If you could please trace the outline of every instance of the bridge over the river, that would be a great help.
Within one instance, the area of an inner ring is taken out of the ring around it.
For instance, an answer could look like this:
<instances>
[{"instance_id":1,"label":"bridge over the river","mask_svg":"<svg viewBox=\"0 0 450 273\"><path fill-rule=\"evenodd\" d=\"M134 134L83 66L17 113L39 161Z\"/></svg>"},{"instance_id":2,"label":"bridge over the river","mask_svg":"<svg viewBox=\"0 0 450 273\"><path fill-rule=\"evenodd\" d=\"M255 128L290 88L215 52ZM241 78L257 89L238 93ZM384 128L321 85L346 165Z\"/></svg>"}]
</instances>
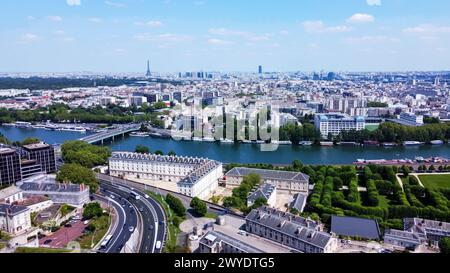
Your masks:
<instances>
[{"instance_id":1,"label":"bridge over the river","mask_svg":"<svg viewBox=\"0 0 450 273\"><path fill-rule=\"evenodd\" d=\"M81 138L80 141L84 141L90 144L101 143L103 144L104 141L109 139L113 139L113 140L118 136L122 136L122 137L129 133L140 130L141 126L140 124L137 125L135 124L132 125L122 126L118 128L111 130L110 130Z\"/></svg>"}]
</instances>

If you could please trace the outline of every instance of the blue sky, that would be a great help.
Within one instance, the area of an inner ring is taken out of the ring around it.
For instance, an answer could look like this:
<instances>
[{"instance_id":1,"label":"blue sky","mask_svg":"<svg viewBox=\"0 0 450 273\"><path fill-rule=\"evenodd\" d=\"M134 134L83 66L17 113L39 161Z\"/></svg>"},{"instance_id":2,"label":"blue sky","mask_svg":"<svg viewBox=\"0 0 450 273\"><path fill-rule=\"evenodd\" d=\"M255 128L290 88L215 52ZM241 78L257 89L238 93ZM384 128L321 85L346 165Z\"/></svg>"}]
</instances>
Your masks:
<instances>
[{"instance_id":1,"label":"blue sky","mask_svg":"<svg viewBox=\"0 0 450 273\"><path fill-rule=\"evenodd\" d=\"M450 1L445 0L231 0L31 0L2 0L1 4L0 29L0 72L61 72L84 71L107 72L139 72L145 70L146 60L150 59L152 70L163 72L190 71L256 71L259 64L269 71L312 71L316 70L351 71L449 70L450 61Z\"/></svg>"}]
</instances>

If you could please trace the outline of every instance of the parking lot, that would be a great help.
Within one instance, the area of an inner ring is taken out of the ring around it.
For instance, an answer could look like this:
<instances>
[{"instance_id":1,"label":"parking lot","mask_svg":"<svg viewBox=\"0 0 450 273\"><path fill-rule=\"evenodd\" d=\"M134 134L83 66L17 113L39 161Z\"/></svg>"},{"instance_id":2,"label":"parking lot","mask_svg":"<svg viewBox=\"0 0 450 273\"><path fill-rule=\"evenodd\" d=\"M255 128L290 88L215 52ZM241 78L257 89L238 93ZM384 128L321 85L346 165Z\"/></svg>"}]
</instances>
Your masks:
<instances>
[{"instance_id":1,"label":"parking lot","mask_svg":"<svg viewBox=\"0 0 450 273\"><path fill-rule=\"evenodd\" d=\"M51 235L44 237L39 240L39 245L43 247L58 248L63 248L67 246L70 242L74 241L83 234L83 232L87 225L86 225L80 220L70 222L67 226L63 227Z\"/></svg>"}]
</instances>

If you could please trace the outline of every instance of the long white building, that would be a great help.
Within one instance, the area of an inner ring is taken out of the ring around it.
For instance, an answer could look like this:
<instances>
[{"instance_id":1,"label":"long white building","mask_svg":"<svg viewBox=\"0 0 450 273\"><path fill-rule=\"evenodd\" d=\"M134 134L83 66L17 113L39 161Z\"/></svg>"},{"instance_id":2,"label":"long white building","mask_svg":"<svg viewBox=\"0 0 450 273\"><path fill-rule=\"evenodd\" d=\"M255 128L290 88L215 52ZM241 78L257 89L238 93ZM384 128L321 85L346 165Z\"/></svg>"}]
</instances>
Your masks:
<instances>
[{"instance_id":1,"label":"long white building","mask_svg":"<svg viewBox=\"0 0 450 273\"><path fill-rule=\"evenodd\" d=\"M223 175L222 164L219 162L202 158L183 157L175 156L165 156L142 154L127 152L115 152L109 160L109 170L111 175L121 177L125 177L165 182L176 182L180 193L193 197L205 198L214 192L218 186L218 181Z\"/></svg>"},{"instance_id":2,"label":"long white building","mask_svg":"<svg viewBox=\"0 0 450 273\"><path fill-rule=\"evenodd\" d=\"M327 137L330 133L334 136L338 135L343 131L347 131L354 130L359 131L364 130L366 125L365 118L360 116L354 117L349 116L345 114L339 113L330 113L328 114L320 114L315 117L315 124L316 128L320 130L322 137Z\"/></svg>"}]
</instances>

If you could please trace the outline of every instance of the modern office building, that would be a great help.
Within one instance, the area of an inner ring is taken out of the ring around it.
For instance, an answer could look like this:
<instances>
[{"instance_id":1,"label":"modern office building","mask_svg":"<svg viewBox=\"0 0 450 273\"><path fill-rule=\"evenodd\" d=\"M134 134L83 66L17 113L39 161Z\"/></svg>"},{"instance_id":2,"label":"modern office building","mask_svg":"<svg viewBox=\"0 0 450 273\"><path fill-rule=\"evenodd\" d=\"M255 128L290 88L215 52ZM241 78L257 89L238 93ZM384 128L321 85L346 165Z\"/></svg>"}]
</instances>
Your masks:
<instances>
[{"instance_id":1,"label":"modern office building","mask_svg":"<svg viewBox=\"0 0 450 273\"><path fill-rule=\"evenodd\" d=\"M218 185L218 181L222 176L223 172L221 163L216 161L202 158L150 155L126 152L115 152L109 160L109 171L112 176L125 177L165 182L173 182L177 183L179 192L189 196L203 198L214 192Z\"/></svg>"},{"instance_id":2,"label":"modern office building","mask_svg":"<svg viewBox=\"0 0 450 273\"><path fill-rule=\"evenodd\" d=\"M8 148L0 148L0 186L9 185L16 183L22 179L21 173L21 169L20 154L16 150Z\"/></svg>"},{"instance_id":3,"label":"modern office building","mask_svg":"<svg viewBox=\"0 0 450 273\"><path fill-rule=\"evenodd\" d=\"M424 118L422 115L418 115L402 112L399 117L400 122L404 124L404 125L419 126L424 125Z\"/></svg>"},{"instance_id":4,"label":"modern office building","mask_svg":"<svg viewBox=\"0 0 450 273\"><path fill-rule=\"evenodd\" d=\"M316 128L320 130L322 137L325 138L330 134L334 136L339 135L343 131L347 131L354 130L359 131L364 130L366 125L365 118L361 116L355 117L351 117L345 114L339 113L331 113L325 114L316 115L315 120L315 124Z\"/></svg>"},{"instance_id":5,"label":"modern office building","mask_svg":"<svg viewBox=\"0 0 450 273\"><path fill-rule=\"evenodd\" d=\"M31 228L31 218L30 214L31 212L29 208L22 206L18 206L7 204L0 204L0 231L3 231L13 235L19 235L24 233Z\"/></svg>"},{"instance_id":6,"label":"modern office building","mask_svg":"<svg viewBox=\"0 0 450 273\"><path fill-rule=\"evenodd\" d=\"M238 167L229 171L225 176L225 181L227 186L239 186L242 182L245 176L252 174L256 174L260 176L262 181L261 182L270 184L274 186L281 191L287 191L297 193L301 192L302 193L309 194L309 176L303 173L299 172L292 172L280 171L257 169Z\"/></svg>"},{"instance_id":7,"label":"modern office building","mask_svg":"<svg viewBox=\"0 0 450 273\"><path fill-rule=\"evenodd\" d=\"M129 105L133 106L137 106L137 107L141 106L145 103L147 103L147 98L143 96L134 96L130 97L129 101Z\"/></svg>"},{"instance_id":8,"label":"modern office building","mask_svg":"<svg viewBox=\"0 0 450 273\"><path fill-rule=\"evenodd\" d=\"M264 253L264 251L258 249L241 241L227 235L223 233L215 231L209 231L205 236L200 239L199 244L199 253L211 253L215 254L220 253L230 254L253 253Z\"/></svg>"},{"instance_id":9,"label":"modern office building","mask_svg":"<svg viewBox=\"0 0 450 273\"><path fill-rule=\"evenodd\" d=\"M56 172L56 161L54 148L51 145L43 143L34 144L28 145L23 146L23 151L26 158L31 161L35 161L35 163L41 167L41 171L48 174Z\"/></svg>"},{"instance_id":10,"label":"modern office building","mask_svg":"<svg viewBox=\"0 0 450 273\"><path fill-rule=\"evenodd\" d=\"M322 232L319 225L314 221L266 207L261 207L250 212L246 218L246 228L247 232L260 236L304 253L331 253L337 248L337 240L329 233Z\"/></svg>"}]
</instances>

